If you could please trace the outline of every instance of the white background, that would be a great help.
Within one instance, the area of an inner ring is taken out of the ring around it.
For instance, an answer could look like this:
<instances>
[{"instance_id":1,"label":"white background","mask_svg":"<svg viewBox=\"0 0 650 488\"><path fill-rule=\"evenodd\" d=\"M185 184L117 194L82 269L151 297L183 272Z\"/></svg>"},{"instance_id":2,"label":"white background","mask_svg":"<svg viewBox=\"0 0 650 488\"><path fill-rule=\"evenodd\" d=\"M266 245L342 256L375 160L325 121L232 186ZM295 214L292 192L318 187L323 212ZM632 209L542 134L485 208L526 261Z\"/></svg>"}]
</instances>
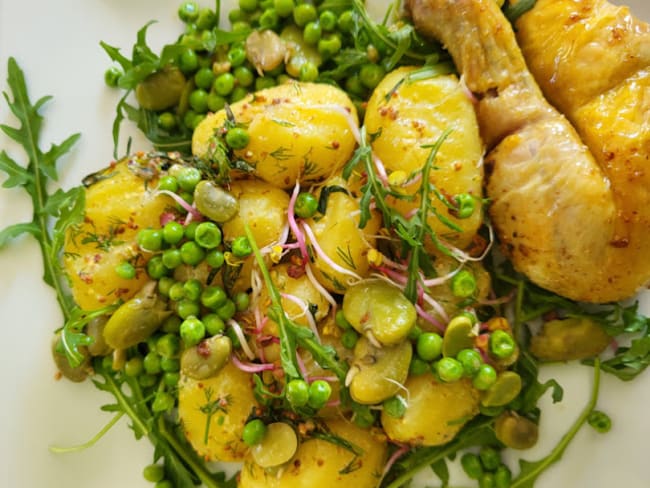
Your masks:
<instances>
[{"instance_id":1,"label":"white background","mask_svg":"<svg viewBox=\"0 0 650 488\"><path fill-rule=\"evenodd\" d=\"M42 266L38 247L32 238L20 238L0 253L0 486L10 488L127 487L152 487L141 476L142 467L151 461L151 448L146 441L136 442L124 419L93 448L80 453L57 455L48 452L48 445L78 445L93 436L111 417L99 411L99 406L112 398L94 389L90 382L78 384L54 380L55 370L49 352L51 332L61 325L61 316L52 291L41 282ZM103 73L110 62L99 46L100 39L123 48L128 57L137 30L149 19L160 21L149 29L151 44L157 47L176 38L182 27L175 14L180 1L158 0L0 0L0 85L5 92L7 57L15 57L25 73L32 102L44 95L55 96L42 112L46 116L42 145L59 142L72 133L81 132L83 137L71 154L60 162L61 185L67 188L78 183L81 177L106 165L112 157L111 125L118 93L103 86ZM630 385L605 377L599 407L611 415L615 427L605 437L586 427L567 451L562 462L544 475L537 487L644 488L650 485L646 445L650 435L647 407L650 403L650 371ZM560 378L565 390L565 401L553 407L546 401L539 446L522 454L531 461L542 457L554 444L588 399L591 382L589 369L576 365L564 365L546 369L544 375ZM1 188L0 193L0 227L31 219L30 203L21 190ZM19 161L24 161L21 151L0 134L0 147ZM650 7L645 0L630 1L638 15L650 20ZM0 123L16 124L3 100L0 104ZM385 1L369 0L375 10L381 10Z\"/></svg>"}]
</instances>

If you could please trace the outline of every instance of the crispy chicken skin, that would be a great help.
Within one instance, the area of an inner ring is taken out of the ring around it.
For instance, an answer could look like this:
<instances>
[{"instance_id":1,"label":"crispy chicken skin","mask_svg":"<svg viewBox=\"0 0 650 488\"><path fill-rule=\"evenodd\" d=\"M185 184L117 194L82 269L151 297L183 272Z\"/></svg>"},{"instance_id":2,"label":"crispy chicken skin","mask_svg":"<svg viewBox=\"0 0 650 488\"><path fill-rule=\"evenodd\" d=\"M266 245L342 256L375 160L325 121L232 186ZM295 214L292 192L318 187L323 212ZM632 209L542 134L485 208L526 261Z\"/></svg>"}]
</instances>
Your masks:
<instances>
[{"instance_id":1,"label":"crispy chicken skin","mask_svg":"<svg viewBox=\"0 0 650 488\"><path fill-rule=\"evenodd\" d=\"M650 172L646 172L649 152L647 110L650 94L640 76L642 72L630 70L630 85L620 93L603 92L592 79L601 75L589 70L600 63L597 53L591 53L590 69L573 67L574 77L564 75L563 86L550 89L560 91L577 84L594 86L591 92L584 85L575 90L585 98L581 105L577 93L565 96L563 108L580 129L583 140L565 117L548 103L527 67L510 25L493 0L406 0L413 20L419 30L440 40L449 51L468 88L477 99L475 108L486 148L487 194L491 201L490 214L504 251L516 267L538 285L564 296L581 301L606 302L631 297L650 277ZM536 57L549 46L563 46L561 22L552 13L543 21L531 19L536 9L545 5L595 3L574 1L542 0L526 20L531 25L525 30L548 29L531 41ZM605 59L609 66L598 68L612 81L629 79L624 72L621 76L611 66L620 54ZM545 54L540 63L548 65L553 54ZM558 80L551 75L546 85L552 86ZM590 129L582 129L577 119L583 120ZM600 51L605 52L608 44L600 44Z\"/></svg>"}]
</instances>

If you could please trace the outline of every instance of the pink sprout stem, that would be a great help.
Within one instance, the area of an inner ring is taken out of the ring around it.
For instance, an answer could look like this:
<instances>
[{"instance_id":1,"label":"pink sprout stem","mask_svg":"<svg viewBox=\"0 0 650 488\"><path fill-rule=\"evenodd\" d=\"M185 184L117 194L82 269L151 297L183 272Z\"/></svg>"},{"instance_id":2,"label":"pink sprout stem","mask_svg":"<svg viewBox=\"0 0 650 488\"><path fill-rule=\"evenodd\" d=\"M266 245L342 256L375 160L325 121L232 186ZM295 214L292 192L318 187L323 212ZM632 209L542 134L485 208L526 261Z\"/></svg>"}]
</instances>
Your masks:
<instances>
[{"instance_id":1,"label":"pink sprout stem","mask_svg":"<svg viewBox=\"0 0 650 488\"><path fill-rule=\"evenodd\" d=\"M253 374L256 373L273 370L277 367L272 363L264 363L258 364L256 363L244 362L239 359L236 354L232 353L231 356L231 360L236 367L244 372Z\"/></svg>"},{"instance_id":2,"label":"pink sprout stem","mask_svg":"<svg viewBox=\"0 0 650 488\"><path fill-rule=\"evenodd\" d=\"M289 202L288 211L288 220L289 226L296 238L303 262L307 262L309 258L304 235L301 231L298 223L295 218L295 203L300 191L300 185L297 180Z\"/></svg>"}]
</instances>

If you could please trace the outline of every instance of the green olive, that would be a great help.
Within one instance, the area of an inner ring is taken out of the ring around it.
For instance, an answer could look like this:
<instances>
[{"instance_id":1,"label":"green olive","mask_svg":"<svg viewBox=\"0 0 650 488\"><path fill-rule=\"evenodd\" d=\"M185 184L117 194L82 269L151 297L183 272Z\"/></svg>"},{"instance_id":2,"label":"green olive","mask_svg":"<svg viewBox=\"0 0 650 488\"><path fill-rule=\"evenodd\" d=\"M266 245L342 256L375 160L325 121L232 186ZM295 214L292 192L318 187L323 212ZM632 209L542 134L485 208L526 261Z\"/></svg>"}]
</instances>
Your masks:
<instances>
[{"instance_id":1,"label":"green olive","mask_svg":"<svg viewBox=\"0 0 650 488\"><path fill-rule=\"evenodd\" d=\"M504 412L495 420L495 433L498 440L510 448L517 449L527 449L533 447L536 443L538 439L538 425L529 419L521 416L514 412Z\"/></svg>"},{"instance_id":2,"label":"green olive","mask_svg":"<svg viewBox=\"0 0 650 488\"><path fill-rule=\"evenodd\" d=\"M91 320L86 326L85 333L93 339L93 343L88 346L88 352L93 356L104 356L109 354L112 349L106 342L103 335L104 328L108 320L108 316L102 315Z\"/></svg>"},{"instance_id":3,"label":"green olive","mask_svg":"<svg viewBox=\"0 0 650 488\"><path fill-rule=\"evenodd\" d=\"M247 59L255 67L258 72L262 72L270 71L278 67L283 63L286 53L286 48L285 43L276 32L270 29L259 31L256 30L249 34L246 40L245 46Z\"/></svg>"},{"instance_id":4,"label":"green olive","mask_svg":"<svg viewBox=\"0 0 650 488\"><path fill-rule=\"evenodd\" d=\"M232 341L226 336L213 336L202 341L198 344L183 351L180 361L181 372L185 375L194 379L199 380L205 379L215 375L226 363L229 359L232 349Z\"/></svg>"},{"instance_id":5,"label":"green olive","mask_svg":"<svg viewBox=\"0 0 650 488\"><path fill-rule=\"evenodd\" d=\"M280 37L286 43L286 70L288 74L294 78L299 78L301 68L305 63L310 62L316 67L322 66L322 57L317 48L306 43L301 29L294 25L290 25L282 30Z\"/></svg>"},{"instance_id":6,"label":"green olive","mask_svg":"<svg viewBox=\"0 0 650 488\"><path fill-rule=\"evenodd\" d=\"M342 307L344 316L354 329L363 335L370 333L381 345L392 345L401 342L409 333L413 327L417 318L417 314L414 306L404 295L400 289L382 280L374 279L360 282L349 287L345 294Z\"/></svg>"},{"instance_id":7,"label":"green olive","mask_svg":"<svg viewBox=\"0 0 650 488\"><path fill-rule=\"evenodd\" d=\"M57 351L60 340L60 333L57 333L52 342L51 347L52 356L56 366L60 373L66 378L74 382L82 382L92 373L91 358L86 347L79 347L79 352L85 357L78 367L72 367L65 355Z\"/></svg>"},{"instance_id":8,"label":"green olive","mask_svg":"<svg viewBox=\"0 0 650 488\"><path fill-rule=\"evenodd\" d=\"M532 338L530 350L533 355L540 359L550 361L563 361L584 359L598 355L610 344L611 338L600 325L587 318L569 318L562 320L552 320L545 323L542 328L540 333Z\"/></svg>"},{"instance_id":9,"label":"green olive","mask_svg":"<svg viewBox=\"0 0 650 488\"><path fill-rule=\"evenodd\" d=\"M138 84L135 91L136 99L141 107L148 110L159 111L167 109L172 107L178 103L184 90L186 82L185 76L178 68L170 67L154 73Z\"/></svg>"},{"instance_id":10,"label":"green olive","mask_svg":"<svg viewBox=\"0 0 650 488\"><path fill-rule=\"evenodd\" d=\"M298 447L298 438L296 432L289 424L282 422L276 422L268 425L264 436L261 441L253 446L250 451L252 457L256 464L264 468L269 468L282 465L290 460L296 452Z\"/></svg>"},{"instance_id":11,"label":"green olive","mask_svg":"<svg viewBox=\"0 0 650 488\"><path fill-rule=\"evenodd\" d=\"M377 348L363 335L358 341L354 350L354 357L349 375L350 380L349 387L351 397L357 402L363 404L378 404L398 393L407 378L412 354L412 346L408 340L396 345Z\"/></svg>"},{"instance_id":12,"label":"green olive","mask_svg":"<svg viewBox=\"0 0 650 488\"><path fill-rule=\"evenodd\" d=\"M194 192L194 202L198 210L204 215L210 219L218 223L226 222L234 217L238 213L239 205L237 199L232 195L222 188L207 180L203 180L196 185Z\"/></svg>"},{"instance_id":13,"label":"green olive","mask_svg":"<svg viewBox=\"0 0 650 488\"><path fill-rule=\"evenodd\" d=\"M136 296L123 304L115 311L106 324L103 333L107 345L115 349L125 349L146 340L162 323L171 313L166 307L165 303L156 292L156 282L152 281L145 285Z\"/></svg>"},{"instance_id":14,"label":"green olive","mask_svg":"<svg viewBox=\"0 0 650 488\"><path fill-rule=\"evenodd\" d=\"M473 329L473 325L471 319L464 315L458 315L451 320L448 325L443 338L442 352L444 357L455 357L461 350L473 348L474 343L474 339L476 335Z\"/></svg>"},{"instance_id":15,"label":"green olive","mask_svg":"<svg viewBox=\"0 0 650 488\"><path fill-rule=\"evenodd\" d=\"M499 375L495 382L485 393L481 401L481 405L488 407L494 407L506 405L517 397L521 390L522 386L522 380L518 373L511 371L505 371Z\"/></svg>"}]
</instances>

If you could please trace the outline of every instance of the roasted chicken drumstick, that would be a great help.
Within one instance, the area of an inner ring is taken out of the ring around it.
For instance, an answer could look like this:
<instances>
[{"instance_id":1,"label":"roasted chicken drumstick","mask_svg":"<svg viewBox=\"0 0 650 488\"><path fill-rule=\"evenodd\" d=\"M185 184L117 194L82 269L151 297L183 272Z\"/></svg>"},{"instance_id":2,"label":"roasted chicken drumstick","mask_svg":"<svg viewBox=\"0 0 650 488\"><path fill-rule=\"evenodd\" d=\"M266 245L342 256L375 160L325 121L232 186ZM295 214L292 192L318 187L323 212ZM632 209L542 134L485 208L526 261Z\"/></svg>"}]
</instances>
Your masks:
<instances>
[{"instance_id":1,"label":"roasted chicken drumstick","mask_svg":"<svg viewBox=\"0 0 650 488\"><path fill-rule=\"evenodd\" d=\"M571 299L593 302L616 301L632 296L650 277L650 155L648 109L650 98L643 70L631 69L625 55L649 56L647 26L638 22L626 33L636 41L615 55L606 57L603 67L595 73L574 67L575 83L582 86L577 90L580 94L558 95L559 105L575 123L580 135L563 115L548 103L527 67L511 27L494 0L406 0L414 22L419 30L440 40L449 51L467 86L477 100L475 106L486 150L487 194L491 201L490 214L504 251L516 267L538 285ZM540 33L530 44L531 57L540 57L543 49L562 49L562 32L541 34L545 25L562 23L553 13L544 22L533 20L522 32L538 29ZM597 52L609 49L606 43L592 45L591 59L582 61L591 67L601 62ZM562 87L554 87L555 78L549 78L545 84L549 91L566 90L573 86L570 75L564 75ZM548 0L539 4L590 4L594 2ZM543 55L543 62L566 63L551 52ZM630 78L629 85L617 91L609 89ZM611 84L592 82L600 76L607 76Z\"/></svg>"}]
</instances>

